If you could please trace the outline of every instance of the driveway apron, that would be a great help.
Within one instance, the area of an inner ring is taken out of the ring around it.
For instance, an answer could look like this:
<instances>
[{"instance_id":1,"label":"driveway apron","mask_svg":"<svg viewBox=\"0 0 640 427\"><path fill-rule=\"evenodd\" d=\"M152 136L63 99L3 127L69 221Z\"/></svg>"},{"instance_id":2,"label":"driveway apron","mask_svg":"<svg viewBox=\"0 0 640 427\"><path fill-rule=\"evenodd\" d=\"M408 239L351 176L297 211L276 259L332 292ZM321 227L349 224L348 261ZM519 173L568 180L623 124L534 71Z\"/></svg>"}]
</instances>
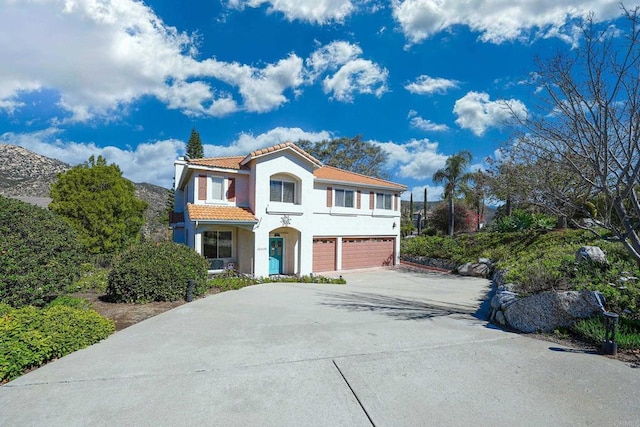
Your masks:
<instances>
[{"instance_id":1,"label":"driveway apron","mask_svg":"<svg viewBox=\"0 0 640 427\"><path fill-rule=\"evenodd\" d=\"M525 425L636 425L640 412L636 397L640 386L640 371L618 361L503 331L486 323L481 307L491 289L488 281L400 268L344 272L348 285L266 284L218 294L189 303L116 333L104 341L49 364L0 387L0 425L98 425L343 426L489 425L502 424Z\"/></svg>"}]
</instances>

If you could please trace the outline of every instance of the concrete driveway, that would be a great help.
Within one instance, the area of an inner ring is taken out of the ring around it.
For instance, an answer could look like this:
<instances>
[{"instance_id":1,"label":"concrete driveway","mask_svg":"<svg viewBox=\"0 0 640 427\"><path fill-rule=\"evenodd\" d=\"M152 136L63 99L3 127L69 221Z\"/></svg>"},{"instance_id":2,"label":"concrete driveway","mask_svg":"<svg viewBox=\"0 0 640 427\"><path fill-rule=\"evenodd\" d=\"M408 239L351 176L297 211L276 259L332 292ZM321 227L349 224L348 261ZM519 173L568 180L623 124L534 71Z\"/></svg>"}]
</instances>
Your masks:
<instances>
[{"instance_id":1,"label":"concrete driveway","mask_svg":"<svg viewBox=\"0 0 640 427\"><path fill-rule=\"evenodd\" d=\"M491 287L487 281L433 273L378 269L344 274L349 285L266 284L211 296L182 306L114 334L105 341L40 368L0 388L0 425L137 425L304 426L529 425L637 425L640 415L637 394L640 389L640 370L602 356L560 348L553 344L494 329L476 314Z\"/></svg>"}]
</instances>

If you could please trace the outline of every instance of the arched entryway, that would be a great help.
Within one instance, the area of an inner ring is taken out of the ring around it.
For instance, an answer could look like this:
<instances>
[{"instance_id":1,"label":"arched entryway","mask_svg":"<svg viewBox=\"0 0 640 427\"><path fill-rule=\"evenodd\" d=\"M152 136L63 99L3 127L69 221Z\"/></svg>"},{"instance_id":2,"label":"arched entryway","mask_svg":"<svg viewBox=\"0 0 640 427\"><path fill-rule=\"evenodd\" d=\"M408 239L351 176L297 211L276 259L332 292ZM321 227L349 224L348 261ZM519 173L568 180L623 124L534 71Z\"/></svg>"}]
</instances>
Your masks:
<instances>
[{"instance_id":1,"label":"arched entryway","mask_svg":"<svg viewBox=\"0 0 640 427\"><path fill-rule=\"evenodd\" d=\"M270 231L269 236L268 248L269 254L269 275L275 275L281 274L288 275L298 275L300 272L300 231L291 227L281 227Z\"/></svg>"}]
</instances>

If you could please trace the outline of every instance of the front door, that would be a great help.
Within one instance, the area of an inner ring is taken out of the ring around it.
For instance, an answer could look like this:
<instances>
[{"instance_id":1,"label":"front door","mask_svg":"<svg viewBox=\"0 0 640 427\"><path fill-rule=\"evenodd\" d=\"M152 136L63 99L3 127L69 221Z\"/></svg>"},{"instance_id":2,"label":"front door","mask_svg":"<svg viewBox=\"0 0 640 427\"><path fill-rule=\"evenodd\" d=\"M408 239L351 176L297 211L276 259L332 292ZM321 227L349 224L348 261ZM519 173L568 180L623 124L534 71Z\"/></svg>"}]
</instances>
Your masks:
<instances>
[{"instance_id":1,"label":"front door","mask_svg":"<svg viewBox=\"0 0 640 427\"><path fill-rule=\"evenodd\" d=\"M283 238L277 237L269 239L269 246L270 250L269 255L269 275L279 274L283 274L283 261Z\"/></svg>"}]
</instances>

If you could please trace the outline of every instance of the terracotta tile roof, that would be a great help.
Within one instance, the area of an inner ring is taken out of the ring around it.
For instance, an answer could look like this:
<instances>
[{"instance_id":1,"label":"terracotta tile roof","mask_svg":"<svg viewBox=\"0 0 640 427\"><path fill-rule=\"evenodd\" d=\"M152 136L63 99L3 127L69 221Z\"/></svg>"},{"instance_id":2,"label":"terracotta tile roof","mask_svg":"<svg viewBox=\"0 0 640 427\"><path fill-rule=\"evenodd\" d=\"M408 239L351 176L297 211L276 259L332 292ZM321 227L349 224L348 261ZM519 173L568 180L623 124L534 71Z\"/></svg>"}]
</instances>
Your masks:
<instances>
[{"instance_id":1,"label":"terracotta tile roof","mask_svg":"<svg viewBox=\"0 0 640 427\"><path fill-rule=\"evenodd\" d=\"M407 189L406 186L388 181L363 175L326 165L314 171L314 176L319 179L351 184L362 184L371 186L382 187L403 191Z\"/></svg>"},{"instance_id":2,"label":"terracotta tile roof","mask_svg":"<svg viewBox=\"0 0 640 427\"><path fill-rule=\"evenodd\" d=\"M257 222L256 218L249 208L245 208L232 206L218 206L198 205L189 203L187 206L187 213L190 220L209 221L249 222Z\"/></svg>"},{"instance_id":3,"label":"terracotta tile roof","mask_svg":"<svg viewBox=\"0 0 640 427\"><path fill-rule=\"evenodd\" d=\"M233 169L237 170L241 169L240 162L247 156L230 156L228 157L202 158L198 159L190 159L188 164L229 169Z\"/></svg>"},{"instance_id":4,"label":"terracotta tile roof","mask_svg":"<svg viewBox=\"0 0 640 427\"><path fill-rule=\"evenodd\" d=\"M313 163L319 166L322 166L322 163L317 159L293 143L291 142L287 142L280 144L258 150L252 152L244 159L243 164L250 160L263 155L282 150L289 148L295 151Z\"/></svg>"}]
</instances>

